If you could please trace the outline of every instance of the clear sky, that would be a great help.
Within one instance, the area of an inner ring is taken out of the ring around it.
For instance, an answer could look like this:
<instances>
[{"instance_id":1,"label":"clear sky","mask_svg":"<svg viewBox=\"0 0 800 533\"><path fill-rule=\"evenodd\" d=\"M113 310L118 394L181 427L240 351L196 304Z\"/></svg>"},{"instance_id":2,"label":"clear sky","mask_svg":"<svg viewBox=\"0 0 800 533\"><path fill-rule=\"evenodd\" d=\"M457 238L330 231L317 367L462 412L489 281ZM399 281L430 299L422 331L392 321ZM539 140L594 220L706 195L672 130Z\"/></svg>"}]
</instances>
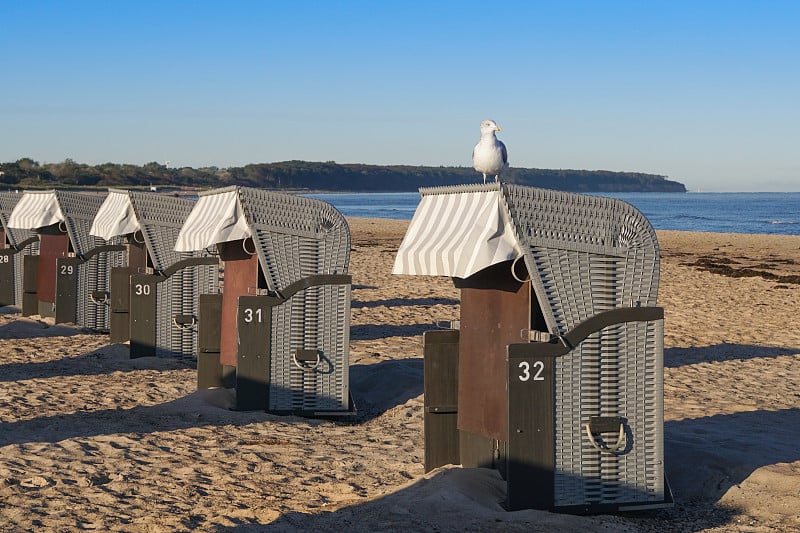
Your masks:
<instances>
[{"instance_id":1,"label":"clear sky","mask_svg":"<svg viewBox=\"0 0 800 533\"><path fill-rule=\"evenodd\" d=\"M349 163L469 166L481 119L492 118L500 124L512 166L637 171L666 175L697 191L800 191L800 1L673 0L587 1L302 1L103 0L45 1L0 0L0 162L30 157L44 164L70 159L87 164L169 162L169 166L230 166L297 159Z\"/></svg>"}]
</instances>

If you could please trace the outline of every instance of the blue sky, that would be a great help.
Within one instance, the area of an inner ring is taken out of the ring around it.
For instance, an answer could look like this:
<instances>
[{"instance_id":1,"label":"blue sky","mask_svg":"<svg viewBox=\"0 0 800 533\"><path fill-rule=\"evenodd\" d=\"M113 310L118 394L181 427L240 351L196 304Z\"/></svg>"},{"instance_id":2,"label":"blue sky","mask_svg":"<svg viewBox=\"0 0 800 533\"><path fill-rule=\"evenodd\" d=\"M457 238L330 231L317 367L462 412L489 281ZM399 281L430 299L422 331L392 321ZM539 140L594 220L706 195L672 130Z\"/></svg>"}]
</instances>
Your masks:
<instances>
[{"instance_id":1,"label":"blue sky","mask_svg":"<svg viewBox=\"0 0 800 533\"><path fill-rule=\"evenodd\" d=\"M278 1L0 1L0 162L30 157L40 162L124 163L169 162L170 166L231 166L296 159L355 163L470 166L480 120L493 117L504 130L498 136L507 144L511 166L639 171L666 175L697 191L800 191L800 2L792 1L458 1Z\"/></svg>"}]
</instances>

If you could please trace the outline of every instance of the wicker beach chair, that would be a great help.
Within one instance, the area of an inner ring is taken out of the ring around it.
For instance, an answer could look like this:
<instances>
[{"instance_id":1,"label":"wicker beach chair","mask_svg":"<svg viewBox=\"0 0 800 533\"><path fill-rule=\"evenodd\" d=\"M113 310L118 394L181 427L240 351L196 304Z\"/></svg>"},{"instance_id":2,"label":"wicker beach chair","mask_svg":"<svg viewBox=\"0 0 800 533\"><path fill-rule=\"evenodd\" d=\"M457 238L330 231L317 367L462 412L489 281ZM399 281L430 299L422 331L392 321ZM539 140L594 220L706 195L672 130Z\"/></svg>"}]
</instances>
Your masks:
<instances>
[{"instance_id":1,"label":"wicker beach chair","mask_svg":"<svg viewBox=\"0 0 800 533\"><path fill-rule=\"evenodd\" d=\"M104 194L85 194L69 191L52 190L48 191L26 191L15 206L8 221L9 227L36 231L39 235L40 246L35 267L30 269L26 266L26 278L35 271L39 315L55 318L56 323L70 322L89 329L107 331L109 327L109 280L111 268L125 264L125 249L120 239L107 241L88 234L92 221L104 199ZM31 280L26 280L25 285L32 285Z\"/></svg>"},{"instance_id":2,"label":"wicker beach chair","mask_svg":"<svg viewBox=\"0 0 800 533\"><path fill-rule=\"evenodd\" d=\"M230 187L201 193L197 204L181 230L176 249L185 251L217 246L224 264L223 289L218 318L204 322L201 314L201 333L207 327L219 332L219 365L235 373L238 409L264 409L274 413L296 413L306 415L339 414L352 411L349 392L349 333L351 277L347 275L350 247L349 229L343 216L328 203L298 196L242 187ZM207 382L198 369L200 383Z\"/></svg>"},{"instance_id":3,"label":"wicker beach chair","mask_svg":"<svg viewBox=\"0 0 800 533\"><path fill-rule=\"evenodd\" d=\"M39 239L35 232L27 229L8 228L8 220L12 211L23 194L16 192L0 192L0 306L10 305L22 308L24 291L23 278L25 255L38 255Z\"/></svg>"},{"instance_id":4,"label":"wicker beach chair","mask_svg":"<svg viewBox=\"0 0 800 533\"><path fill-rule=\"evenodd\" d=\"M174 247L179 231L196 202L188 199L149 192L129 191L111 189L94 220L90 233L106 239L125 238L128 251L128 266L115 268L112 272L111 303L111 337L114 342L130 341L130 354L132 358L148 356L194 358L197 352L198 340L198 302L200 294L217 293L219 285L219 262L217 257L204 251L190 252L175 252Z\"/></svg>"},{"instance_id":5,"label":"wicker beach chair","mask_svg":"<svg viewBox=\"0 0 800 533\"><path fill-rule=\"evenodd\" d=\"M629 204L613 199L498 183L494 184L421 189L422 200L396 257L395 274L450 275L461 290L461 315L458 331L426 332L426 469L451 462L472 466L495 466L505 475L508 486L508 509L535 508L580 512L650 508L671 505L672 498L663 471L663 312L656 304L659 276L659 251L655 231L643 215ZM448 372L457 373L457 382L442 376Z\"/></svg>"}]
</instances>

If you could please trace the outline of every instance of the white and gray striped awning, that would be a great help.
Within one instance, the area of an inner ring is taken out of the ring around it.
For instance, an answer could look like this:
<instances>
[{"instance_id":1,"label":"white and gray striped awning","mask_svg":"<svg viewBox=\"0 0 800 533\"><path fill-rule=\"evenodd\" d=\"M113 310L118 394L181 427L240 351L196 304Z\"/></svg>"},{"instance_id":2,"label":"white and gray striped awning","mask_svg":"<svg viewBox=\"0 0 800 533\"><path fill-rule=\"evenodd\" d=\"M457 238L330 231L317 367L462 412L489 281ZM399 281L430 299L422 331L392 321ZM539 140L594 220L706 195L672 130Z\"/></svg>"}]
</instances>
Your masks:
<instances>
[{"instance_id":1,"label":"white and gray striped awning","mask_svg":"<svg viewBox=\"0 0 800 533\"><path fill-rule=\"evenodd\" d=\"M139 222L127 191L115 190L111 189L101 205L92 223L89 234L109 240L115 237L131 234L141 229Z\"/></svg>"},{"instance_id":2,"label":"white and gray striped awning","mask_svg":"<svg viewBox=\"0 0 800 533\"><path fill-rule=\"evenodd\" d=\"M252 232L249 226L239 200L239 192L237 187L229 187L201 193L197 202L180 230L174 249L180 252L195 251L210 247L218 243L245 239L252 236Z\"/></svg>"},{"instance_id":3,"label":"white and gray striped awning","mask_svg":"<svg viewBox=\"0 0 800 533\"><path fill-rule=\"evenodd\" d=\"M45 227L60 222L64 222L66 218L61 208L55 191L25 191L12 211L8 221L8 227L31 230Z\"/></svg>"},{"instance_id":4,"label":"white and gray striped awning","mask_svg":"<svg viewBox=\"0 0 800 533\"><path fill-rule=\"evenodd\" d=\"M483 186L465 187L462 191L451 187L440 189L433 188L420 190L422 197L399 249L392 274L451 276L465 278L492 265L520 257L522 253L502 192L496 183Z\"/></svg>"}]
</instances>

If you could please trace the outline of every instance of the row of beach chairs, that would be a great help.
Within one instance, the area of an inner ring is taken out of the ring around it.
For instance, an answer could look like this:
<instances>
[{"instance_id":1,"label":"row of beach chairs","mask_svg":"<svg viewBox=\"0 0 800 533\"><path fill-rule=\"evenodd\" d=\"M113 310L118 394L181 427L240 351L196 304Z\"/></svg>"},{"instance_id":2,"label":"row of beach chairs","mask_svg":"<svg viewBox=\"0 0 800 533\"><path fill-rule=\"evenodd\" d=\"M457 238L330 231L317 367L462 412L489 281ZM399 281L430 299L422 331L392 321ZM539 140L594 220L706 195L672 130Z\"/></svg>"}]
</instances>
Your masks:
<instances>
[{"instance_id":1,"label":"row of beach chairs","mask_svg":"<svg viewBox=\"0 0 800 533\"><path fill-rule=\"evenodd\" d=\"M318 200L249 188L231 187L201 193L198 201L150 192L110 190L106 195L57 190L0 193L4 245L0 257L0 287L15 287L1 296L0 305L17 305L24 316L37 315L108 334L113 342L130 342L130 357L158 356L198 359L198 387L236 386L237 409L313 415L347 413L353 410L348 381L350 294L349 259L349 229L343 216L329 204Z\"/></svg>"},{"instance_id":2,"label":"row of beach chairs","mask_svg":"<svg viewBox=\"0 0 800 533\"><path fill-rule=\"evenodd\" d=\"M448 276L461 291L460 320L423 336L425 360L425 470L447 464L497 468L507 480L507 509L534 508L580 512L646 509L672 505L663 465L663 310L656 305L659 276L659 248L653 227L636 208L618 200L497 183L421 189L421 201L397 254L393 274ZM235 385L237 408L317 416L353 413L348 368L351 280L348 270L351 237L344 217L327 202L239 186L202 192L196 201L147 192L112 190L101 196L62 191L0 193L0 214L4 247L0 249L0 303L21 306L23 315L38 314L109 333L113 342L130 342L130 356L173 356L197 359L199 388Z\"/></svg>"}]
</instances>

